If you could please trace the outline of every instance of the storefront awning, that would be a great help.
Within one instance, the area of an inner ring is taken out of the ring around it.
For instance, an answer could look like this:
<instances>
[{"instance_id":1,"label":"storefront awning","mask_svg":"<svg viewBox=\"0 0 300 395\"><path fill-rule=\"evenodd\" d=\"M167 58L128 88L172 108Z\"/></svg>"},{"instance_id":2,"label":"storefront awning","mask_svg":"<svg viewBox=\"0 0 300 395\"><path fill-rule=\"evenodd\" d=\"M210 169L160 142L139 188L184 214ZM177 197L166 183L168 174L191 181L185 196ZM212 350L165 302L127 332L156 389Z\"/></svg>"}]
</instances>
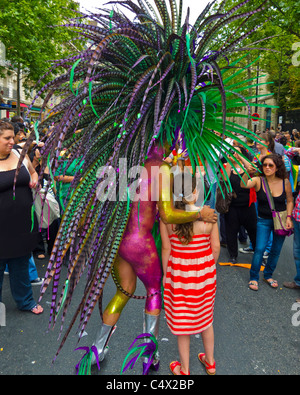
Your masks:
<instances>
[{"instance_id":1,"label":"storefront awning","mask_svg":"<svg viewBox=\"0 0 300 395\"><path fill-rule=\"evenodd\" d=\"M20 107L24 108L28 108L28 106L24 103L20 103ZM14 101L11 103L13 107L16 106L17 106L17 102L15 101Z\"/></svg>"},{"instance_id":2,"label":"storefront awning","mask_svg":"<svg viewBox=\"0 0 300 395\"><path fill-rule=\"evenodd\" d=\"M41 110L41 108L36 107L32 107L30 111L33 112L40 112ZM45 109L42 110L45 111Z\"/></svg>"}]
</instances>

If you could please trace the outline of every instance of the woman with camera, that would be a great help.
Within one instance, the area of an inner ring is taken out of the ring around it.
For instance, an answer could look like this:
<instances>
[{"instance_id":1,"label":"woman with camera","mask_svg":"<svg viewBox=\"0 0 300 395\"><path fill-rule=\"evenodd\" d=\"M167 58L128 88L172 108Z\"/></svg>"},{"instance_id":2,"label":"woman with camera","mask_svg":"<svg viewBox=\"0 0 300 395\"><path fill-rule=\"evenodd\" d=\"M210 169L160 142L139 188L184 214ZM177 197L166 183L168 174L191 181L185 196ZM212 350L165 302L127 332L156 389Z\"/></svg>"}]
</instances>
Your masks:
<instances>
[{"instance_id":1,"label":"woman with camera","mask_svg":"<svg viewBox=\"0 0 300 395\"><path fill-rule=\"evenodd\" d=\"M271 249L266 266L264 270L264 281L273 288L278 288L278 283L273 278L273 272L275 271L279 257L285 238L285 236L278 235L274 231L274 227L272 213L269 205L267 193L264 182L268 184L275 206L275 210L281 212L287 210L287 216L285 225L286 229L293 229L292 219L293 203L293 198L291 185L288 179L284 163L281 157L276 154L270 154L262 157L260 167L261 175L249 179L246 173L244 174L240 183L241 187L246 189L255 188L257 195L258 211L257 228L256 245L251 265L249 287L251 290L258 291L259 274L263 259L264 252L271 233L273 234L273 239ZM256 171L252 167L248 172L252 174Z\"/></svg>"}]
</instances>

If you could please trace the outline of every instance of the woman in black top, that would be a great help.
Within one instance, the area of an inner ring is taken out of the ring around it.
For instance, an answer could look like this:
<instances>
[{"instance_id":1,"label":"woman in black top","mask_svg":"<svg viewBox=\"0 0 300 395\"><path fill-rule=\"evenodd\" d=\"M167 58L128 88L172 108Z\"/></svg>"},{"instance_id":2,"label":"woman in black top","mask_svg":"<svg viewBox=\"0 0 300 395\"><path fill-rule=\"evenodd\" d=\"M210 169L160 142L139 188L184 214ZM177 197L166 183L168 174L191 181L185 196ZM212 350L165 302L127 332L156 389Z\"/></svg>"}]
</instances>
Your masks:
<instances>
[{"instance_id":1,"label":"woman in black top","mask_svg":"<svg viewBox=\"0 0 300 395\"><path fill-rule=\"evenodd\" d=\"M1 302L2 287L4 270L7 264L9 270L10 284L12 294L20 310L28 310L36 314L42 313L43 309L34 301L29 276L29 261L31 256L31 252L36 245L38 233L38 226L36 217L31 215L32 201L33 203L31 188L36 187L38 178L37 174L33 168L28 158L24 159L16 184L15 195L13 191L14 177L19 159L17 154L13 152L14 138L14 129L12 123L0 121L0 216L1 220L0 235L0 300Z\"/></svg>"},{"instance_id":2,"label":"woman in black top","mask_svg":"<svg viewBox=\"0 0 300 395\"><path fill-rule=\"evenodd\" d=\"M229 207L229 211L224 215L225 221L226 235L227 247L230 258L230 262L237 263L238 249L238 232L243 225L247 232L254 249L256 241L256 231L257 219L254 201L252 198L253 195L249 189L244 189L240 187L241 178L244 173L244 169L233 159L232 160L234 167L232 167L229 162L226 165L226 171L229 177L232 188L235 193L235 198L234 196ZM249 166L248 162L243 160L245 166ZM238 158L241 162L242 157L238 156ZM242 150L242 148L235 147L238 150ZM237 157L236 153L233 157ZM247 153L243 152L244 156Z\"/></svg>"},{"instance_id":3,"label":"woman in black top","mask_svg":"<svg viewBox=\"0 0 300 395\"><path fill-rule=\"evenodd\" d=\"M258 210L257 229L256 247L254 253L251 266L249 288L255 291L258 291L258 286L259 274L263 258L263 254L265 250L271 232L273 232L273 240L271 249L266 266L264 270L264 280L273 288L277 288L279 283L271 277L273 276L285 238L285 236L279 236L274 231L273 220L271 210L267 198L266 192L262 183L261 176L254 177L250 180L245 173L240 184L242 188L255 188L257 195ZM293 199L291 185L287 177L284 163L280 155L275 154L271 154L263 157L260 170L268 183L274 202L276 211L283 211L287 210L287 218L285 226L288 230L293 227L291 215L293 208Z\"/></svg>"}]
</instances>

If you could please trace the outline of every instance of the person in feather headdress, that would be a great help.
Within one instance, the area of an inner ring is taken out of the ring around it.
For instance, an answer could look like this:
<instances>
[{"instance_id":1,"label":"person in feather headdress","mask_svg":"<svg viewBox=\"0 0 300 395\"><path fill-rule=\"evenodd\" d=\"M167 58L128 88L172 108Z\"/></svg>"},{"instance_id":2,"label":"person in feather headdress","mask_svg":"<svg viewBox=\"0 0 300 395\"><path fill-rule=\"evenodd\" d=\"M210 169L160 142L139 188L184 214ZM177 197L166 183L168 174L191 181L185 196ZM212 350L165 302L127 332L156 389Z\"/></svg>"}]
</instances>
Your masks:
<instances>
[{"instance_id":1,"label":"person in feather headdress","mask_svg":"<svg viewBox=\"0 0 300 395\"><path fill-rule=\"evenodd\" d=\"M38 91L37 98L47 92L42 111L56 93L66 97L53 108L53 112L34 131L26 143L23 155L31 142L43 130L52 125L52 133L47 139L41 153L46 158L40 172L48 165L52 179L60 165L59 152L65 148L68 159L65 171L75 159L82 158L83 165L76 173L70 188L72 194L66 207L50 259L41 293L41 299L53 278L50 326L62 311L62 328L75 288L87 268L87 283L80 303L59 347L58 354L78 316L80 338L98 301L102 317L102 297L104 285L114 265L116 279L129 294L135 290L133 277L141 271L147 291L146 314L151 313L144 330L152 332L155 341L157 322L156 317L161 307L161 297L157 290L161 273L158 263L156 247L149 236L154 219L156 203L162 220L168 222L191 221L191 214L174 212L168 193L162 188L157 202L131 202L130 187L132 181L118 172L120 159L125 159L127 169L138 166L150 169L155 162L163 173L168 166L162 164L162 146L166 143L170 146L180 130L194 174L199 163L210 165L215 177L223 170L222 176L228 182L223 166L216 154L217 149L229 162L234 150L224 137L237 139L234 133L255 137L252 132L226 120L227 108L246 105L251 115L249 101L239 93L243 90L238 83L232 84L231 80L243 71L239 70L225 78L224 74L238 63L238 59L221 70L217 61L237 49L243 50L240 44L254 29L235 37L231 36L223 43L218 43L218 35L221 29L233 21L241 19L241 27L247 18L258 13L262 7L249 12L242 12L242 6L250 1L245 1L224 13L224 0L215 14L207 16L214 2L208 4L191 27L189 23L189 9L183 22L183 1L169 0L170 10L164 0L154 0L156 9L146 0L139 0L138 5L128 0L107 3L121 6L133 13L134 18L130 19L119 10L99 10L97 14L81 15L66 26L76 29L83 40L87 40L86 49L69 58L57 61L53 68L64 67L66 72ZM81 365L95 358L97 363L114 324L129 296L118 292L104 313L103 320L108 327L102 337L103 328ZM59 286L62 265L68 250L70 254L67 277L61 290ZM114 168L118 174L110 183L105 183L105 170ZM155 351L148 355L147 370L154 361ZM139 252L142 240L150 260ZM92 24L82 22L85 16L97 22ZM140 189L150 180L142 177ZM106 199L99 199L99 190L105 194ZM148 275L156 266L157 276ZM99 337L105 339L99 347ZM209 210L209 217L213 219L213 212ZM220 131L218 137L212 130ZM230 97L230 105L226 104Z\"/></svg>"},{"instance_id":2,"label":"person in feather headdress","mask_svg":"<svg viewBox=\"0 0 300 395\"><path fill-rule=\"evenodd\" d=\"M172 194L172 180L169 166L162 161L164 148L158 144L153 146L143 167L138 183L139 193L134 197L128 222L119 248L117 257L113 267L115 274L115 282L120 286L105 310L103 316L103 323L100 327L94 344L97 348L99 360L103 361L107 348L107 344L123 309L130 298L135 292L137 276L145 286L147 294L144 315L144 333L151 333L158 338L159 320L162 305L161 288L162 271L160 259L158 255L152 231L156 217L157 205L161 221L168 223L184 223L193 221L197 219L209 222L217 222L217 217L214 210L205 205L198 213L190 213L174 208ZM159 360L156 353L150 366L157 370L159 366ZM144 373L149 370L149 366L144 362ZM96 362L95 355L91 361ZM147 363L149 358L145 358Z\"/></svg>"}]
</instances>

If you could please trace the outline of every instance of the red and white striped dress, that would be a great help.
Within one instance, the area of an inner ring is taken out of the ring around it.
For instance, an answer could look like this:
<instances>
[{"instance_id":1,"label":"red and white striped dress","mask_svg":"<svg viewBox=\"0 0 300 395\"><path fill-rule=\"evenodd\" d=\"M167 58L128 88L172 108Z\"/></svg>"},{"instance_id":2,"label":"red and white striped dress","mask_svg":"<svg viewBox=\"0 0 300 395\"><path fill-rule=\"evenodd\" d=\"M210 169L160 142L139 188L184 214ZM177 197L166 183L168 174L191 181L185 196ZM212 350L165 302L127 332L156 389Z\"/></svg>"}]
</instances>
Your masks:
<instances>
[{"instance_id":1,"label":"red and white striped dress","mask_svg":"<svg viewBox=\"0 0 300 395\"><path fill-rule=\"evenodd\" d=\"M167 272L164 293L164 304L167 323L172 333L176 335L188 335L200 333L212 325L216 290L216 267L211 250L209 234L194 235L192 241L187 245L183 245L176 234L170 235L171 248L171 252L167 267Z\"/></svg>"}]
</instances>

